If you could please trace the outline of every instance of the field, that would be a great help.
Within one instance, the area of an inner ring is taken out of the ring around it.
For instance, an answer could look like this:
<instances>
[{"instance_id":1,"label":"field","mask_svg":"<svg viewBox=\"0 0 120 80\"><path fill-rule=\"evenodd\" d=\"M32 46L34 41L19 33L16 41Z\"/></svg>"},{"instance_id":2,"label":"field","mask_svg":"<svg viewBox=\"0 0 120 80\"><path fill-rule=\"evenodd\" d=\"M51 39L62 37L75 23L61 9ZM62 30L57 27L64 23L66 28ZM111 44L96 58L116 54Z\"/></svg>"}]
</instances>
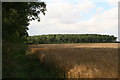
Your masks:
<instances>
[{"instance_id":1,"label":"field","mask_svg":"<svg viewBox=\"0 0 120 80\"><path fill-rule=\"evenodd\" d=\"M44 65L47 70L51 72L59 74L58 75L58 77L63 78L63 77L70 78L117 78L118 76L118 43L72 43L70 44L47 44L33 45L29 45L29 50L27 54L28 55L36 55L39 59L40 60L40 64Z\"/></svg>"}]
</instances>

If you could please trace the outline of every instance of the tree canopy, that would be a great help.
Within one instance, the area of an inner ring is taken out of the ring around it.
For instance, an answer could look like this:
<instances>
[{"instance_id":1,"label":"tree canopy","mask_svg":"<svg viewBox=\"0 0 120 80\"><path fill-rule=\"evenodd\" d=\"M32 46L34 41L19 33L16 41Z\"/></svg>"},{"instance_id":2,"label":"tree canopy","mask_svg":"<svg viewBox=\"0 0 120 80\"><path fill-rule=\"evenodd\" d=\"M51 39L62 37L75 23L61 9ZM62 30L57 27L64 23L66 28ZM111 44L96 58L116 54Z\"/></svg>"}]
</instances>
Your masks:
<instances>
[{"instance_id":1,"label":"tree canopy","mask_svg":"<svg viewBox=\"0 0 120 80\"><path fill-rule=\"evenodd\" d=\"M42 15L45 15L46 7L46 6L45 2L3 2L2 5L2 25L3 37L3 41L6 40L12 42L22 42L24 41L26 36L28 36L27 30L28 30L29 21L36 20L40 21L40 19L39 14L42 13L44 14Z\"/></svg>"},{"instance_id":2,"label":"tree canopy","mask_svg":"<svg viewBox=\"0 0 120 80\"><path fill-rule=\"evenodd\" d=\"M27 38L28 44L41 44L56 43L103 43L112 42L116 42L116 37L115 37L112 35L107 35L93 34L51 34L47 35L42 35L34 36L30 36Z\"/></svg>"}]
</instances>

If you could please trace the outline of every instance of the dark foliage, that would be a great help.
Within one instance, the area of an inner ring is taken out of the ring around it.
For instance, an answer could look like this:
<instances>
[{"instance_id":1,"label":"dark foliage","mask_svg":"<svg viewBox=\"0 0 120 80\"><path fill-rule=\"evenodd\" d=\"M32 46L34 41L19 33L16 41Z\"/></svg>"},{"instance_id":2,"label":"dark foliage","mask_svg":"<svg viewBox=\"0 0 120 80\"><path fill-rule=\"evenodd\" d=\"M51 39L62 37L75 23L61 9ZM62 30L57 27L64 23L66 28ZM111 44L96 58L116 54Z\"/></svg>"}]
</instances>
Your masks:
<instances>
[{"instance_id":1,"label":"dark foliage","mask_svg":"<svg viewBox=\"0 0 120 80\"><path fill-rule=\"evenodd\" d=\"M24 54L26 54L27 46L25 45L26 39L26 38L28 35L27 31L28 29L29 21L38 19L36 20L40 21L40 17L38 16L41 12L42 13L45 15L46 8L46 4L43 2L25 2L3 2L2 5L2 43L2 74L3 72L2 77L5 78L26 78L26 77L30 78L31 69L30 67L32 63L28 63L30 62L30 59Z\"/></svg>"},{"instance_id":2,"label":"dark foliage","mask_svg":"<svg viewBox=\"0 0 120 80\"><path fill-rule=\"evenodd\" d=\"M41 44L56 43L103 43L112 42L116 42L116 36L115 38L112 34L112 36L108 35L104 35L94 34L53 34L49 35L43 35L35 36L31 36L27 38L28 44Z\"/></svg>"},{"instance_id":3,"label":"dark foliage","mask_svg":"<svg viewBox=\"0 0 120 80\"><path fill-rule=\"evenodd\" d=\"M45 16L46 6L47 5L43 2L37 3L39 2L31 2L33 3L25 2L5 2L3 3L2 4L2 25L3 35L2 33L3 37L3 40L5 40L15 43L15 42L20 43L20 41L23 42L28 34L27 32L28 28L27 26L29 25L29 21L37 19L39 22L40 20L40 19L39 15L41 11Z\"/></svg>"}]
</instances>

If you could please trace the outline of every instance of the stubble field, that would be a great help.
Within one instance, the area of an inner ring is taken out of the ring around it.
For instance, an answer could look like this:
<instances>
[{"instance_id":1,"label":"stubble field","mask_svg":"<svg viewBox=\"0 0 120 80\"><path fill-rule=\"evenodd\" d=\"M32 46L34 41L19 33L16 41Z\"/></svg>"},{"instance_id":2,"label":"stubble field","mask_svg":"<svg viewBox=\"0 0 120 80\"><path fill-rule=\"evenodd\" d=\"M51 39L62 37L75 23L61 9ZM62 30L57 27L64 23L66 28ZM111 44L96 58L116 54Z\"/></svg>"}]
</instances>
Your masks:
<instances>
[{"instance_id":1,"label":"stubble field","mask_svg":"<svg viewBox=\"0 0 120 80\"><path fill-rule=\"evenodd\" d=\"M27 54L29 55L33 55L33 54L37 56L38 59L39 57L40 63L40 64L44 65L47 69L49 71L57 73L60 78L95 78L117 78L118 76L118 43L77 43L73 43L69 44L45 44L33 45L29 45L29 50Z\"/></svg>"}]
</instances>

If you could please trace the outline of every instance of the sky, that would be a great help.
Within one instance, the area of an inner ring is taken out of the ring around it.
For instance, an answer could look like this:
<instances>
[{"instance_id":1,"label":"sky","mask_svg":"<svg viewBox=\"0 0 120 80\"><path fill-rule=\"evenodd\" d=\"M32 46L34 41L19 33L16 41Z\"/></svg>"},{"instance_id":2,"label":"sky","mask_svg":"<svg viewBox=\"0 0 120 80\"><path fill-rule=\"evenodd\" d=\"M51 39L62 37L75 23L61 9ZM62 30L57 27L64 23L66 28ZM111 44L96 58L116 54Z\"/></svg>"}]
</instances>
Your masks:
<instances>
[{"instance_id":1,"label":"sky","mask_svg":"<svg viewBox=\"0 0 120 80\"><path fill-rule=\"evenodd\" d=\"M45 16L41 14L39 15L41 19L41 21L39 22L35 21L31 21L29 26L27 27L29 28L28 32L30 36L36 35L51 34L100 34L113 35L117 37L118 37L118 1L120 0L41 0L44 1L47 5L47 9L46 14Z\"/></svg>"}]
</instances>

